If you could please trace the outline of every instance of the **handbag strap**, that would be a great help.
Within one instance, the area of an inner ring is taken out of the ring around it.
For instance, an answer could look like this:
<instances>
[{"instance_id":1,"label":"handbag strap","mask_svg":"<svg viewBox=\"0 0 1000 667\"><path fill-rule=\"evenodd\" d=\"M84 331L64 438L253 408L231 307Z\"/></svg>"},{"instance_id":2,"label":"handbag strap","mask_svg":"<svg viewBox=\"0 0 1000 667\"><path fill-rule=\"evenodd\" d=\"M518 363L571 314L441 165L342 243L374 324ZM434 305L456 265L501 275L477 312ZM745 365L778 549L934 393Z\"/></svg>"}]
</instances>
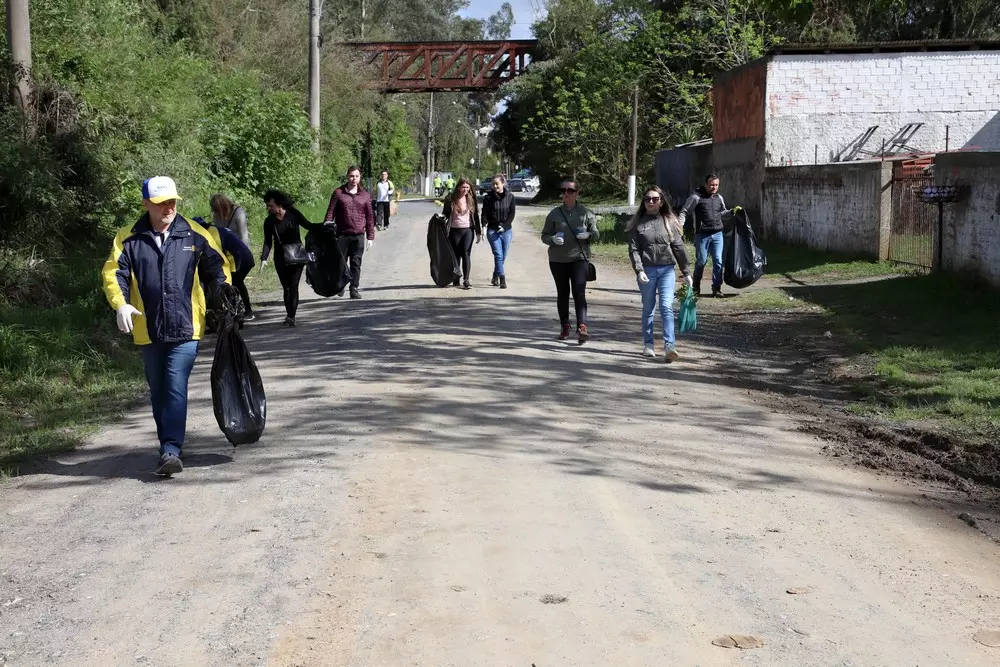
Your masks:
<instances>
[{"instance_id":1,"label":"handbag strap","mask_svg":"<svg viewBox=\"0 0 1000 667\"><path fill-rule=\"evenodd\" d=\"M564 220L570 232L572 237L580 249L582 255L584 259L589 262L590 258L584 250L582 245L576 237L572 227L569 222L567 217L561 207L557 207ZM585 223L586 226L586 220Z\"/></svg>"}]
</instances>

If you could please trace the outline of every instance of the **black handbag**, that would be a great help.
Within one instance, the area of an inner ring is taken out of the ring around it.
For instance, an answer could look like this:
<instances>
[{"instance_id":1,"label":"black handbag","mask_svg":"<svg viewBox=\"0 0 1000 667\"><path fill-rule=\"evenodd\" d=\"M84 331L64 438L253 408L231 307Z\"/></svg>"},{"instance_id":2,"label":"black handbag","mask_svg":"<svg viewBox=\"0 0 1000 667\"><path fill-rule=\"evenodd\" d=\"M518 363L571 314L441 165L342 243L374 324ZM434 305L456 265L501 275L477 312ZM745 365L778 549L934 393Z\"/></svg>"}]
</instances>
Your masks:
<instances>
[{"instance_id":1,"label":"black handbag","mask_svg":"<svg viewBox=\"0 0 1000 667\"><path fill-rule=\"evenodd\" d=\"M284 263L289 266L304 265L310 261L306 250L302 243L286 244L282 243L278 234L277 225L275 225L274 238L281 247Z\"/></svg>"},{"instance_id":2,"label":"black handbag","mask_svg":"<svg viewBox=\"0 0 1000 667\"><path fill-rule=\"evenodd\" d=\"M593 282L597 280L597 274L596 267L584 251L581 243L576 237L573 229L561 208L560 207L560 212L569 230L572 237L576 242L581 251L584 259L587 263L587 282Z\"/></svg>"}]
</instances>

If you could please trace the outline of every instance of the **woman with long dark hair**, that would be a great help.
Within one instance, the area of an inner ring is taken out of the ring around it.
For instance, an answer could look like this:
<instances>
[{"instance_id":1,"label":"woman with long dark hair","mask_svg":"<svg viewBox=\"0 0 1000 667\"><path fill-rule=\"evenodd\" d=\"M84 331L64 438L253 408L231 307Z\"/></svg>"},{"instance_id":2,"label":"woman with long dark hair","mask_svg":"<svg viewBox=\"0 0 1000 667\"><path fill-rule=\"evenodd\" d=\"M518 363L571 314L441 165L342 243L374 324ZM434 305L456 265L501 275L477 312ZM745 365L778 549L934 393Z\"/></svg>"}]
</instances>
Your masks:
<instances>
[{"instance_id":1,"label":"woman with long dark hair","mask_svg":"<svg viewBox=\"0 0 1000 667\"><path fill-rule=\"evenodd\" d=\"M512 225L516 211L514 196L506 186L506 178L501 174L497 174L492 179L492 189L486 195L483 202L482 218L487 230L487 240L491 247L494 257L494 269L491 285L498 286L502 289L507 289L505 266L505 261L508 255L512 237Z\"/></svg>"},{"instance_id":2,"label":"woman with long dark hair","mask_svg":"<svg viewBox=\"0 0 1000 667\"><path fill-rule=\"evenodd\" d=\"M557 307L561 328L559 340L565 340L570 337L569 298L572 291L576 314L578 343L583 345L589 338L587 315L586 287L590 253L590 243L598 240L599 236L595 215L585 207L578 203L580 188L574 178L563 179L560 188L563 204L550 212L546 218L541 234L541 239L548 247L549 266L557 288Z\"/></svg>"},{"instance_id":3,"label":"woman with long dark hair","mask_svg":"<svg viewBox=\"0 0 1000 667\"><path fill-rule=\"evenodd\" d=\"M463 176L458 181L453 191L444 202L443 214L448 223L449 239L456 256L461 264L464 278L463 285L464 289L470 289L471 253L474 237L476 243L482 241L481 223L476 196L472 191L469 179ZM458 286L460 281L456 278L452 285Z\"/></svg>"},{"instance_id":4,"label":"woman with long dark hair","mask_svg":"<svg viewBox=\"0 0 1000 667\"><path fill-rule=\"evenodd\" d=\"M261 255L261 270L267 261L273 245L277 244L274 257L274 265L283 290L283 297L286 314L284 325L294 327L299 297L298 286L305 263L291 262L286 258L285 247L296 248L304 253L299 227L309 230L322 228L322 224L310 223L297 208L289 196L279 190L268 190L263 197L269 214L264 223L264 243Z\"/></svg>"},{"instance_id":5,"label":"woman with long dark hair","mask_svg":"<svg viewBox=\"0 0 1000 667\"><path fill-rule=\"evenodd\" d=\"M674 317L673 303L675 295L676 277L675 267L679 269L689 286L692 282L689 267L689 261L684 247L680 221L673 211L665 194L659 187L653 186L646 189L641 203L636 213L626 226L629 255L637 277L638 286L642 296L643 356L655 357L654 342L654 319L653 312L658 299L664 345L664 358L667 363L675 361L679 356L675 348Z\"/></svg>"}]
</instances>

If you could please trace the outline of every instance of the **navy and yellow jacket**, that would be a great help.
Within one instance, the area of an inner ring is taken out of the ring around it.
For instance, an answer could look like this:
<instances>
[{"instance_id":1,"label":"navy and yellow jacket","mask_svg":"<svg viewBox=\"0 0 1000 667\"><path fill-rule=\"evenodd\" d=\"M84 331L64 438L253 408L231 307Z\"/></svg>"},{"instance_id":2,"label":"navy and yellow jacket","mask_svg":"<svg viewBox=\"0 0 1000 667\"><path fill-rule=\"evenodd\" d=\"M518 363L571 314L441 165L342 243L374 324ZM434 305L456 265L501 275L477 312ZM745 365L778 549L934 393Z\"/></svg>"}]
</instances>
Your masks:
<instances>
[{"instance_id":1,"label":"navy and yellow jacket","mask_svg":"<svg viewBox=\"0 0 1000 667\"><path fill-rule=\"evenodd\" d=\"M126 304L131 304L143 314L134 318L133 340L137 345L144 345L153 342L183 342L200 339L204 331L206 307L202 281L212 289L232 281L222 249L206 230L178 215L170 226L170 233L161 249L157 247L148 215L143 215L134 225L123 228L115 237L110 256L102 270L103 287L110 305L116 310Z\"/></svg>"},{"instance_id":2,"label":"navy and yellow jacket","mask_svg":"<svg viewBox=\"0 0 1000 667\"><path fill-rule=\"evenodd\" d=\"M211 225L198 216L193 219L200 224L209 234L216 243L222 249L227 269L231 275L245 274L251 270L255 264L253 253L236 233L227 228Z\"/></svg>"}]
</instances>

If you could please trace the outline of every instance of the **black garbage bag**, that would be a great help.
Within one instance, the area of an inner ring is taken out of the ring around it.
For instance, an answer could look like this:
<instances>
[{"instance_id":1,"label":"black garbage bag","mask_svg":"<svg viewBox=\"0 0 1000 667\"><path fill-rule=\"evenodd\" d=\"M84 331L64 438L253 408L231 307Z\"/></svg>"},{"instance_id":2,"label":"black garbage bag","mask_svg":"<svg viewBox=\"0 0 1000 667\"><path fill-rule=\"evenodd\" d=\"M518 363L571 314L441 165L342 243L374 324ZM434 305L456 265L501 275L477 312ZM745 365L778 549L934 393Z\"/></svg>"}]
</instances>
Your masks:
<instances>
[{"instance_id":1,"label":"black garbage bag","mask_svg":"<svg viewBox=\"0 0 1000 667\"><path fill-rule=\"evenodd\" d=\"M319 296L328 297L334 296L344 290L350 278L345 257L338 244L335 229L331 227L325 227L321 230L313 230L307 233L305 240L305 247L309 260L306 266L306 281Z\"/></svg>"},{"instance_id":2,"label":"black garbage bag","mask_svg":"<svg viewBox=\"0 0 1000 667\"><path fill-rule=\"evenodd\" d=\"M733 225L726 233L725 238L723 264L725 284L736 289L740 289L748 287L757 281L763 274L767 262L765 252L756 244L756 238L745 210L740 210L734 217Z\"/></svg>"},{"instance_id":3,"label":"black garbage bag","mask_svg":"<svg viewBox=\"0 0 1000 667\"><path fill-rule=\"evenodd\" d=\"M430 219L428 227L427 244L430 257L430 269L432 281L439 287L445 287L462 276L459 263L448 238L447 220L442 214L436 214Z\"/></svg>"},{"instance_id":4,"label":"black garbage bag","mask_svg":"<svg viewBox=\"0 0 1000 667\"><path fill-rule=\"evenodd\" d=\"M211 382L213 406L218 425L230 443L235 446L257 442L263 433L266 420L266 399L263 384L255 363L240 333L232 312L225 310L222 316L211 373Z\"/></svg>"}]
</instances>

